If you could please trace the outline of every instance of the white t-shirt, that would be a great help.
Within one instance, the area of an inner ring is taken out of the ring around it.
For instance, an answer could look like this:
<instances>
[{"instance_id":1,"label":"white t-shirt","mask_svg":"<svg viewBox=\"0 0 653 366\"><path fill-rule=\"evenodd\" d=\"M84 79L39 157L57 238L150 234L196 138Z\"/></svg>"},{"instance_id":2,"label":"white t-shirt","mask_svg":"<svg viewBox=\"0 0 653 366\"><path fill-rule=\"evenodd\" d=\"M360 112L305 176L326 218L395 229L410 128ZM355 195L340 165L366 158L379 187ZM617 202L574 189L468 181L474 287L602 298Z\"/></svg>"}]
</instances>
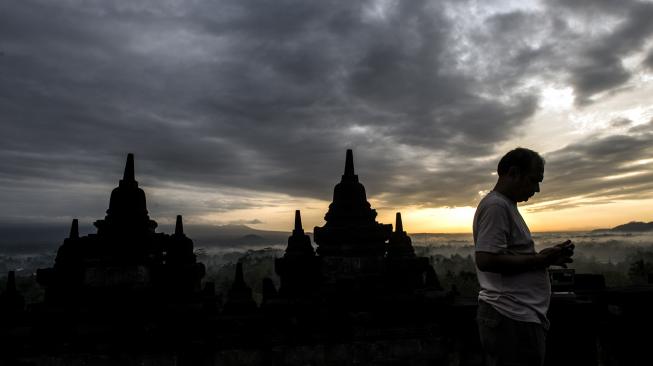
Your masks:
<instances>
[{"instance_id":1,"label":"white t-shirt","mask_svg":"<svg viewBox=\"0 0 653 366\"><path fill-rule=\"evenodd\" d=\"M505 316L518 321L541 323L548 330L549 322L546 316L550 304L551 288L547 269L540 269L514 274L504 274L480 271L477 266L477 274L480 286L479 299L491 305L500 313ZM473 225L473 233L476 252L483 252L522 255L532 255L536 253L530 231L519 212L516 204L500 193L491 190L480 202L475 213Z\"/></svg>"}]
</instances>

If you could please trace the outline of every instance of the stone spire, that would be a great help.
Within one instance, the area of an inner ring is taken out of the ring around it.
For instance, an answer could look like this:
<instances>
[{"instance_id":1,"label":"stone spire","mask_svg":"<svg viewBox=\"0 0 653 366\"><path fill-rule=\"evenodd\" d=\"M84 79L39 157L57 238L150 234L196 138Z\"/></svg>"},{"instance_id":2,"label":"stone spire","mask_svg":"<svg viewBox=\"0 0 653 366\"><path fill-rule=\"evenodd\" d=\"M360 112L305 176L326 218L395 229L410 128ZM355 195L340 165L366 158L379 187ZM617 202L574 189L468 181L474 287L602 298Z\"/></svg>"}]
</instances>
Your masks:
<instances>
[{"instance_id":1,"label":"stone spire","mask_svg":"<svg viewBox=\"0 0 653 366\"><path fill-rule=\"evenodd\" d=\"M17 294L16 284L15 279L15 271L9 271L8 274L5 292L5 294L9 295L13 295Z\"/></svg>"},{"instance_id":2,"label":"stone spire","mask_svg":"<svg viewBox=\"0 0 653 366\"><path fill-rule=\"evenodd\" d=\"M398 233L402 233L403 231L403 226L400 212L397 212L396 215L396 219L395 232Z\"/></svg>"},{"instance_id":3,"label":"stone spire","mask_svg":"<svg viewBox=\"0 0 653 366\"><path fill-rule=\"evenodd\" d=\"M288 239L288 243L284 257L303 256L314 256L314 250L311 244L311 241L309 236L305 234L302 225L300 210L295 210L295 222L294 229L291 236Z\"/></svg>"},{"instance_id":4,"label":"stone spire","mask_svg":"<svg viewBox=\"0 0 653 366\"><path fill-rule=\"evenodd\" d=\"M134 163L134 155L133 153L129 153L127 157L127 159L124 171L123 178L121 182L129 183L136 182L135 180Z\"/></svg>"},{"instance_id":5,"label":"stone spire","mask_svg":"<svg viewBox=\"0 0 653 366\"><path fill-rule=\"evenodd\" d=\"M73 219L72 222L70 230L69 239L79 239L78 219Z\"/></svg>"},{"instance_id":6,"label":"stone spire","mask_svg":"<svg viewBox=\"0 0 653 366\"><path fill-rule=\"evenodd\" d=\"M353 181L358 182L358 177L354 172L353 153L352 149L348 149L346 152L346 158L344 174L343 173L342 180L345 181Z\"/></svg>"},{"instance_id":7,"label":"stone spire","mask_svg":"<svg viewBox=\"0 0 653 366\"><path fill-rule=\"evenodd\" d=\"M242 263L238 262L236 266L236 269L234 281L232 285L232 290L235 289L239 289L246 288L248 287L244 281L244 277Z\"/></svg>"},{"instance_id":8,"label":"stone spire","mask_svg":"<svg viewBox=\"0 0 653 366\"><path fill-rule=\"evenodd\" d=\"M298 234L304 234L304 230L303 230L300 212L300 210L296 210L295 213L295 223L293 233L293 235Z\"/></svg>"},{"instance_id":9,"label":"stone spire","mask_svg":"<svg viewBox=\"0 0 653 366\"><path fill-rule=\"evenodd\" d=\"M414 248L413 248L411 239L403 229L403 225L401 215L398 211L396 214L396 220L395 231L391 234L388 246L387 256L390 258L403 257L415 257Z\"/></svg>"},{"instance_id":10,"label":"stone spire","mask_svg":"<svg viewBox=\"0 0 653 366\"><path fill-rule=\"evenodd\" d=\"M176 235L184 235L183 224L181 215L177 215L176 218L175 232L173 233Z\"/></svg>"},{"instance_id":11,"label":"stone spire","mask_svg":"<svg viewBox=\"0 0 653 366\"><path fill-rule=\"evenodd\" d=\"M23 296L17 291L15 279L15 271L9 271L8 273L6 287L4 292L0 294L0 315L5 316L9 313L21 312L24 310L25 302Z\"/></svg>"},{"instance_id":12,"label":"stone spire","mask_svg":"<svg viewBox=\"0 0 653 366\"><path fill-rule=\"evenodd\" d=\"M257 309L257 305L252 296L252 290L244 281L243 269L242 262L237 262L234 281L228 293L228 298L224 308L225 314L236 315L251 313Z\"/></svg>"}]
</instances>

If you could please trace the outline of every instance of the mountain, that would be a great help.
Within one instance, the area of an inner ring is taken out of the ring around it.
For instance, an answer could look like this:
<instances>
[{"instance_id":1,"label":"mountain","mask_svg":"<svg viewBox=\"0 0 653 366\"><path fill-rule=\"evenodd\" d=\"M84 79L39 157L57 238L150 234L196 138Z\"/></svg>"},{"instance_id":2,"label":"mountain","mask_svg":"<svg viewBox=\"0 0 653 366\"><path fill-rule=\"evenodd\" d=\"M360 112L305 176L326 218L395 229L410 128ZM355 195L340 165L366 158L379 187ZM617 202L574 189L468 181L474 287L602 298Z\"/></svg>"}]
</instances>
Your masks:
<instances>
[{"instance_id":1,"label":"mountain","mask_svg":"<svg viewBox=\"0 0 653 366\"><path fill-rule=\"evenodd\" d=\"M57 248L61 245L64 239L68 236L70 228L70 224L64 224L46 223L42 224L24 223L0 223L0 254L8 255L56 253ZM82 233L84 229L80 227Z\"/></svg>"},{"instance_id":2,"label":"mountain","mask_svg":"<svg viewBox=\"0 0 653 366\"><path fill-rule=\"evenodd\" d=\"M649 223L641 222L634 221L629 223L617 226L611 229L611 231L637 232L646 231L653 231L653 222L647 222Z\"/></svg>"},{"instance_id":3,"label":"mountain","mask_svg":"<svg viewBox=\"0 0 653 366\"><path fill-rule=\"evenodd\" d=\"M290 232L257 230L244 225L195 225L189 224L184 226L184 230L187 236L193 240L196 248L238 248L249 249L262 248L268 246L286 246ZM0 223L0 255L34 254L55 253L69 233L70 223L52 224L45 224L33 223L17 224ZM80 223L80 235L86 235L90 233L95 233L95 229L90 223ZM157 228L157 232L174 233L174 224L162 224Z\"/></svg>"},{"instance_id":4,"label":"mountain","mask_svg":"<svg viewBox=\"0 0 653 366\"><path fill-rule=\"evenodd\" d=\"M626 224L619 225L610 229L602 229L592 230L595 232L605 231L614 232L642 232L653 231L653 221L648 223L644 222L633 221Z\"/></svg>"},{"instance_id":5,"label":"mountain","mask_svg":"<svg viewBox=\"0 0 653 366\"><path fill-rule=\"evenodd\" d=\"M290 232L258 230L244 225L223 225L219 226L205 225L188 225L184 227L186 234L195 242L195 247L214 248L223 248L227 247L244 248L286 245ZM171 230L161 230L167 232Z\"/></svg>"}]
</instances>

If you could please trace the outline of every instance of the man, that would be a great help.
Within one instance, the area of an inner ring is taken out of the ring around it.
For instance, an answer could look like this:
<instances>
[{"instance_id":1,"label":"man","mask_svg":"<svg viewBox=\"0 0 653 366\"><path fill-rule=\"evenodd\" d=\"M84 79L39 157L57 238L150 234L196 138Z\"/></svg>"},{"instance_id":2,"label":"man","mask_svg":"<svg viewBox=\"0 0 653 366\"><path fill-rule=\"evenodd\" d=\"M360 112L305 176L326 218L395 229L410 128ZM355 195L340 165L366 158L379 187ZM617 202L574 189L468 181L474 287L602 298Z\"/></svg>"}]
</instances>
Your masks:
<instances>
[{"instance_id":1,"label":"man","mask_svg":"<svg viewBox=\"0 0 653 366\"><path fill-rule=\"evenodd\" d=\"M481 341L485 354L487 365L542 365L544 360L546 332L550 324L546 316L549 306L551 290L547 269L551 265L567 266L572 260L574 246L570 240L536 253L530 231L517 209L517 203L526 201L539 191L539 183L543 181L544 161L538 153L524 148L517 148L507 153L500 161L497 168L498 178L495 188L480 201L474 217L473 230L477 271L480 287L477 319Z\"/></svg>"}]
</instances>

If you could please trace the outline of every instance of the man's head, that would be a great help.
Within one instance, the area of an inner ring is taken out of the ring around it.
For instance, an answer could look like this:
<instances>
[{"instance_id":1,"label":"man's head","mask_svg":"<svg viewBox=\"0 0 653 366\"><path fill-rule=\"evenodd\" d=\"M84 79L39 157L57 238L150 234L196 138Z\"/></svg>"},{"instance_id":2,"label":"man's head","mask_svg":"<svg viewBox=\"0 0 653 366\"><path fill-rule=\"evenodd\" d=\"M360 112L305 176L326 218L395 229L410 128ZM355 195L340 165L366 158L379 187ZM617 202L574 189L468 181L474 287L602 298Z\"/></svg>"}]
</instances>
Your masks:
<instances>
[{"instance_id":1,"label":"man's head","mask_svg":"<svg viewBox=\"0 0 653 366\"><path fill-rule=\"evenodd\" d=\"M498 165L497 170L499 178L497 185L498 190L516 202L526 201L537 192L539 192L539 183L543 180L544 160L537 152L524 148L517 148L510 151L502 157Z\"/></svg>"}]
</instances>

